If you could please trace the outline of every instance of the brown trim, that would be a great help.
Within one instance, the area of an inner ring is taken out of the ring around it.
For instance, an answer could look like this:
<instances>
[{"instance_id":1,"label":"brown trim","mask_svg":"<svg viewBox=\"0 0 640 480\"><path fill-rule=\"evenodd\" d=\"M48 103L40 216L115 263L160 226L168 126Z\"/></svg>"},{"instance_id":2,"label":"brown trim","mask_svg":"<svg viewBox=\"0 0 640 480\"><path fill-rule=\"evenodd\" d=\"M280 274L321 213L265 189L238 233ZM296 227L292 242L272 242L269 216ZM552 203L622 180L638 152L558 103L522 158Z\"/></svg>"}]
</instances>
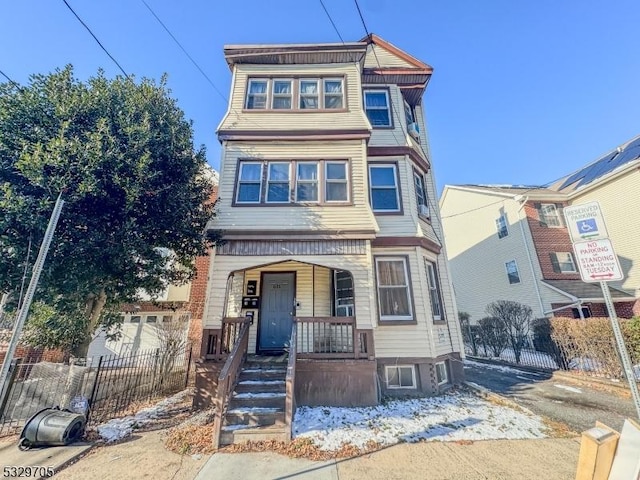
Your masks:
<instances>
[{"instance_id":1,"label":"brown trim","mask_svg":"<svg viewBox=\"0 0 640 480\"><path fill-rule=\"evenodd\" d=\"M389 254L377 255L373 254L373 269L376 299L376 312L379 326L388 325L417 325L417 315L415 307L414 297L412 285L412 279L410 267L410 256L402 254ZM379 287L377 279L377 259L383 259L385 258L403 258L405 261L407 277L406 279L412 313L412 319L404 320L381 320L379 297Z\"/></svg>"},{"instance_id":2,"label":"brown trim","mask_svg":"<svg viewBox=\"0 0 640 480\"><path fill-rule=\"evenodd\" d=\"M363 109L366 116L366 101L365 94L367 91L378 90L386 91L388 100L389 102L388 107L389 113L390 125L386 126L381 126L371 125L373 129L386 130L390 130L395 129L395 124L393 103L391 92L391 88L388 86L370 86L370 84L366 84L362 86L362 95ZM402 119L397 119L400 121Z\"/></svg>"},{"instance_id":3,"label":"brown trim","mask_svg":"<svg viewBox=\"0 0 640 480\"><path fill-rule=\"evenodd\" d=\"M257 238L286 239L289 235L293 238L299 238L302 236L306 236L310 238L317 237L321 240L324 236L327 239L345 239L349 238L362 239L375 238L376 230L349 230L345 229L337 230L312 230L308 229L292 230L284 230L273 229L269 230L263 229L259 230L253 229L239 230L224 230L223 235L224 239L239 239L237 240Z\"/></svg>"},{"instance_id":4,"label":"brown trim","mask_svg":"<svg viewBox=\"0 0 640 480\"><path fill-rule=\"evenodd\" d=\"M248 113L246 114L255 113L286 113L290 114L294 113L298 114L307 113L345 113L351 111L347 108L335 109L317 108L319 109L293 109L275 109L271 108L267 109L247 109L245 108L241 110L241 113Z\"/></svg>"},{"instance_id":5,"label":"brown trim","mask_svg":"<svg viewBox=\"0 0 640 480\"><path fill-rule=\"evenodd\" d=\"M400 174L398 161L393 161L376 160L367 162L367 172L369 179L368 192L369 202L373 214L377 216L400 216L404 215L402 188L400 182ZM394 165L395 170L397 193L399 205L399 211L378 211L374 210L371 195L371 182L370 167L372 164L385 165Z\"/></svg>"},{"instance_id":6,"label":"brown trim","mask_svg":"<svg viewBox=\"0 0 640 480\"><path fill-rule=\"evenodd\" d=\"M397 156L407 156L421 169L426 173L430 171L431 166L429 161L421 156L416 150L415 148L408 146L367 146L367 157L374 157Z\"/></svg>"},{"instance_id":7,"label":"brown trim","mask_svg":"<svg viewBox=\"0 0 640 480\"><path fill-rule=\"evenodd\" d=\"M360 42L365 42L368 44L372 44L377 45L397 56L409 63L416 66L418 68L428 69L430 73L433 72L433 68L429 65L408 54L375 34L372 33L360 40Z\"/></svg>"},{"instance_id":8,"label":"brown trim","mask_svg":"<svg viewBox=\"0 0 640 480\"><path fill-rule=\"evenodd\" d=\"M278 140L282 141L291 140L295 141L302 140L354 140L369 139L371 135L371 130L356 129L352 130L347 129L321 130L271 130L257 129L255 130L218 130L218 137L219 141L230 140Z\"/></svg>"},{"instance_id":9,"label":"brown trim","mask_svg":"<svg viewBox=\"0 0 640 480\"><path fill-rule=\"evenodd\" d=\"M421 247L438 255L441 251L441 246L437 244L433 241L425 237L402 237L390 236L388 237L378 237L371 241L372 248L389 247Z\"/></svg>"},{"instance_id":10,"label":"brown trim","mask_svg":"<svg viewBox=\"0 0 640 480\"><path fill-rule=\"evenodd\" d=\"M268 271L260 270L260 298L264 300L264 274L293 274L293 296L294 302L293 309L295 309L295 301L297 297L297 271ZM260 325L262 321L262 311L263 303L261 300L258 310L258 319L256 327L256 342L255 349L256 353L261 353L260 344ZM292 311L292 323L295 316L296 316L296 312ZM247 281L245 275L244 282ZM242 288L246 288L244 284Z\"/></svg>"},{"instance_id":11,"label":"brown trim","mask_svg":"<svg viewBox=\"0 0 640 480\"><path fill-rule=\"evenodd\" d=\"M370 75L374 74L379 75L423 75L427 76L432 74L432 70L422 68L418 68L412 69L413 68L390 67L383 67L379 68L367 68L363 69L363 75Z\"/></svg>"},{"instance_id":12,"label":"brown trim","mask_svg":"<svg viewBox=\"0 0 640 480\"><path fill-rule=\"evenodd\" d=\"M235 179L231 206L240 208L255 207L261 208L268 207L310 207L315 206L330 207L334 206L341 207L354 205L353 195L352 158L299 158L295 159L289 158L280 159L246 158L236 158ZM260 202L237 202L237 193L240 167L242 163L258 163L262 165L262 174L260 186ZM266 197L268 189L268 167L269 163L288 163L290 167L289 190L289 202L267 202ZM299 163L317 163L318 169L318 200L309 202L296 202L297 177L297 167ZM340 163L346 163L345 172L347 179L347 191L348 199L344 201L326 201L326 185L325 171L327 162Z\"/></svg>"}]
</instances>

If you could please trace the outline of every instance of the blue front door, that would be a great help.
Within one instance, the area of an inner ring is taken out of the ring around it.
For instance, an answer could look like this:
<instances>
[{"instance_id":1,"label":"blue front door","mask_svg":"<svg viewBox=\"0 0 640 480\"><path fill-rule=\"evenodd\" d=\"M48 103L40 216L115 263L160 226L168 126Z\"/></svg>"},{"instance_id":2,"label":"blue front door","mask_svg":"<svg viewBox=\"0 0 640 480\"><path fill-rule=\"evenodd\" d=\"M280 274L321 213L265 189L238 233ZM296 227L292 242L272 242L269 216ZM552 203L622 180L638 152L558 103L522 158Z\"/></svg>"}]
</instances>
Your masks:
<instances>
[{"instance_id":1,"label":"blue front door","mask_svg":"<svg viewBox=\"0 0 640 480\"><path fill-rule=\"evenodd\" d=\"M259 316L259 335L258 350L265 353L282 351L290 338L294 311L295 279L295 273L264 273L262 279L262 295Z\"/></svg>"}]
</instances>

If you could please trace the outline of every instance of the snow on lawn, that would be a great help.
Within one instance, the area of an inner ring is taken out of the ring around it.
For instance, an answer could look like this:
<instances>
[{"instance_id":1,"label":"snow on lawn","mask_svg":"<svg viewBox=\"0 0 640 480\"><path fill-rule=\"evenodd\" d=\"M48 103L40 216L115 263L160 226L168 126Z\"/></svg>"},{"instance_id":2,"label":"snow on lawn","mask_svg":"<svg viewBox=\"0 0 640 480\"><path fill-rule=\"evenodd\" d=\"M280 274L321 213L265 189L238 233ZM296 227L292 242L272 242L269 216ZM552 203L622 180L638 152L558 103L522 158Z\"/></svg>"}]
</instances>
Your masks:
<instances>
[{"instance_id":1,"label":"snow on lawn","mask_svg":"<svg viewBox=\"0 0 640 480\"><path fill-rule=\"evenodd\" d=\"M388 445L400 442L544 438L546 429L540 417L529 415L504 406L495 405L470 393L459 391L452 391L438 397L392 400L385 404L373 407L346 408L330 407L299 407L294 418L293 435L297 438L310 438L318 448L329 451L337 450L345 443L362 449L370 442Z\"/></svg>"},{"instance_id":2,"label":"snow on lawn","mask_svg":"<svg viewBox=\"0 0 640 480\"><path fill-rule=\"evenodd\" d=\"M98 433L107 443L122 439L130 435L134 429L139 427L163 415L171 406L181 403L189 393L189 390L184 390L155 404L154 406L142 409L134 415L121 418L112 419L105 423L98 426L97 429Z\"/></svg>"},{"instance_id":3,"label":"snow on lawn","mask_svg":"<svg viewBox=\"0 0 640 480\"><path fill-rule=\"evenodd\" d=\"M521 370L515 368L502 365L493 364L481 362L465 359L464 364L465 368L475 367L479 368L483 368L500 371L504 373L526 374L536 376L542 376L542 375L532 372Z\"/></svg>"}]
</instances>

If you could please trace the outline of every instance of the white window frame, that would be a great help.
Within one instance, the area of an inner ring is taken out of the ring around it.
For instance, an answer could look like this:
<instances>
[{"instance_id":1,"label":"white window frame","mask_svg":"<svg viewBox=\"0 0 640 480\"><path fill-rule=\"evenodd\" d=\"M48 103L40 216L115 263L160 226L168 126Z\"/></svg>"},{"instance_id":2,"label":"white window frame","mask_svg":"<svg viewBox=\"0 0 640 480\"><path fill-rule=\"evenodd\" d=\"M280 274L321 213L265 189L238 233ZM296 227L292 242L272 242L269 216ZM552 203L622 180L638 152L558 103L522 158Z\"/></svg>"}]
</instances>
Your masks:
<instances>
[{"instance_id":1,"label":"white window frame","mask_svg":"<svg viewBox=\"0 0 640 480\"><path fill-rule=\"evenodd\" d=\"M235 202L238 204L257 204L261 203L262 196L263 190L263 182L262 178L264 174L264 166L262 162L242 161L239 166L238 178L236 188L236 197ZM240 187L242 183L247 184L259 184L259 195L257 200L240 200ZM242 171L245 165L260 165L260 178L257 180L242 180Z\"/></svg>"},{"instance_id":2,"label":"white window frame","mask_svg":"<svg viewBox=\"0 0 640 480\"><path fill-rule=\"evenodd\" d=\"M505 262L505 269L507 274L507 278L510 285L514 285L521 284L522 280L520 276L519 271L516 260L514 260L516 259ZM516 282L511 282L509 268L509 264L513 263L515 270L515 274L517 275L518 281Z\"/></svg>"},{"instance_id":3,"label":"white window frame","mask_svg":"<svg viewBox=\"0 0 640 480\"><path fill-rule=\"evenodd\" d=\"M318 78L300 78L298 81L298 109L305 110L318 110L322 108L321 102L322 100L321 91L324 87L324 84L322 80ZM303 93L302 86L303 82L316 84L316 94L307 93ZM303 98L311 98L316 97L316 108L306 107L302 107L302 102Z\"/></svg>"},{"instance_id":4,"label":"white window frame","mask_svg":"<svg viewBox=\"0 0 640 480\"><path fill-rule=\"evenodd\" d=\"M556 228L563 227L562 222L559 213L555 204L551 203L540 203L540 209L541 221L545 223L547 227Z\"/></svg>"},{"instance_id":5,"label":"white window frame","mask_svg":"<svg viewBox=\"0 0 640 480\"><path fill-rule=\"evenodd\" d=\"M294 83L293 79L287 78L275 78L271 80L271 110L292 110L294 107ZM275 90L276 83L280 83L284 83L284 82L288 83L290 88L290 92L285 94L281 93L276 93ZM280 98L289 98L290 102L288 108L275 108L275 100Z\"/></svg>"},{"instance_id":6,"label":"white window frame","mask_svg":"<svg viewBox=\"0 0 640 480\"><path fill-rule=\"evenodd\" d=\"M275 161L267 163L267 174L265 190L265 203L270 204L280 204L291 203L291 174L292 162L280 161ZM269 200L269 187L271 183L277 184L281 184L286 183L283 181L270 179L271 167L273 165L279 165L277 164L287 165L288 173L287 189L288 193L286 201L278 200Z\"/></svg>"},{"instance_id":7,"label":"white window frame","mask_svg":"<svg viewBox=\"0 0 640 480\"><path fill-rule=\"evenodd\" d=\"M134 323L138 324L141 323L142 317L141 319L141 315L132 315L130 318L130 323ZM133 320L136 319L138 320Z\"/></svg>"},{"instance_id":8,"label":"white window frame","mask_svg":"<svg viewBox=\"0 0 640 480\"><path fill-rule=\"evenodd\" d=\"M157 315L147 315L145 319L145 323L157 323L158 317ZM149 320L152 319L154 320Z\"/></svg>"},{"instance_id":9,"label":"white window frame","mask_svg":"<svg viewBox=\"0 0 640 480\"><path fill-rule=\"evenodd\" d=\"M387 389L417 389L416 372L415 365L385 365L385 382ZM412 385L408 386L404 386L400 384L401 375L400 374L400 369L407 368L411 369L412 375ZM389 372L394 369L397 370L398 385L390 385L389 380Z\"/></svg>"},{"instance_id":10,"label":"white window frame","mask_svg":"<svg viewBox=\"0 0 640 480\"><path fill-rule=\"evenodd\" d=\"M245 102L245 109L250 110L264 110L268 109L269 105L269 98L270 84L269 79L261 78L253 78L249 80L247 86ZM254 96L256 95L264 95L265 99L264 108L249 107L249 100L250 96ZM251 83L266 83L265 94L251 93Z\"/></svg>"},{"instance_id":11,"label":"white window frame","mask_svg":"<svg viewBox=\"0 0 640 480\"><path fill-rule=\"evenodd\" d=\"M320 166L318 161L298 161L295 168L296 172L296 176L295 179L296 183L295 188L295 199L296 203L320 203L321 187ZM316 200L300 200L298 197L298 186L301 184L316 185ZM299 176L300 172L300 167L303 165L315 165L316 169L316 180L301 180Z\"/></svg>"},{"instance_id":12,"label":"white window frame","mask_svg":"<svg viewBox=\"0 0 640 480\"><path fill-rule=\"evenodd\" d=\"M496 224L498 237L500 239L507 237L509 235L509 231L508 226L507 217L505 213L504 213L499 216L499 218L495 220ZM500 234L503 230L504 228L504 234Z\"/></svg>"},{"instance_id":13,"label":"white window frame","mask_svg":"<svg viewBox=\"0 0 640 480\"><path fill-rule=\"evenodd\" d=\"M554 252L556 256L557 264L558 262L558 267L561 273L577 273L577 268L571 252ZM565 255L565 253L568 257L569 262L561 262L559 255ZM562 264L566 265L570 263L572 268L571 270L566 270L562 268Z\"/></svg>"},{"instance_id":14,"label":"white window frame","mask_svg":"<svg viewBox=\"0 0 640 480\"><path fill-rule=\"evenodd\" d=\"M424 177L420 172L413 170L414 185L418 212L419 216L423 216L420 212L420 206L429 207L428 203L428 199Z\"/></svg>"},{"instance_id":15,"label":"white window frame","mask_svg":"<svg viewBox=\"0 0 640 480\"><path fill-rule=\"evenodd\" d=\"M393 122L391 105L391 101L389 93L389 90L382 88L374 88L368 87L363 90L363 105L366 115L368 110L386 110L388 113L388 117L389 121L388 124L380 125L375 125L371 123L372 128L388 128L393 127ZM386 107L367 107L366 101L366 97L368 93L379 93L381 92L385 94L386 103Z\"/></svg>"},{"instance_id":16,"label":"white window frame","mask_svg":"<svg viewBox=\"0 0 640 480\"><path fill-rule=\"evenodd\" d=\"M355 296L353 275L347 271L342 271L334 270L333 273L334 301L334 316L353 317L355 313L354 294ZM345 273L349 275L352 296L347 296L341 297L340 294L341 291L338 287L338 277L340 273ZM344 303L340 304L340 299L351 303ZM345 314L340 316L340 310Z\"/></svg>"},{"instance_id":17,"label":"white window frame","mask_svg":"<svg viewBox=\"0 0 640 480\"><path fill-rule=\"evenodd\" d=\"M449 383L449 375L447 365L445 361L440 361L442 362L436 362L435 364L436 376L436 381L438 386L444 385ZM439 371L437 367L442 366L442 371L444 374L444 378L441 380L438 379L439 375Z\"/></svg>"},{"instance_id":18,"label":"white window frame","mask_svg":"<svg viewBox=\"0 0 640 480\"><path fill-rule=\"evenodd\" d=\"M342 203L349 202L350 198L349 170L349 166L347 161L336 161L328 160L324 162L324 199L325 203ZM330 183L345 184L346 192L346 198L343 200L328 200L328 186ZM345 179L329 179L327 174L328 170L328 166L331 164L336 164L343 165L345 174Z\"/></svg>"},{"instance_id":19,"label":"white window frame","mask_svg":"<svg viewBox=\"0 0 640 480\"><path fill-rule=\"evenodd\" d=\"M376 292L378 304L379 318L381 322L388 321L405 321L410 322L415 320L412 302L411 281L408 266L408 260L406 257L398 256L381 256L375 257L376 277ZM398 262L399 260L403 263L404 278L405 282L404 285L389 285L381 287L383 288L394 288L399 289L403 288L407 297L407 303L409 311L409 315L383 315L382 310L380 290L380 285L379 264L383 262Z\"/></svg>"},{"instance_id":20,"label":"white window frame","mask_svg":"<svg viewBox=\"0 0 640 480\"><path fill-rule=\"evenodd\" d=\"M389 212L401 212L401 203L398 176L398 166L394 163L369 163L369 188L371 207L373 211L382 213ZM374 189L394 189L396 198L397 208L393 209L382 209L374 207L373 192ZM371 171L376 168L392 168L393 172L394 186L378 186L374 187L372 184L372 178Z\"/></svg>"},{"instance_id":21,"label":"white window frame","mask_svg":"<svg viewBox=\"0 0 640 480\"><path fill-rule=\"evenodd\" d=\"M322 108L326 110L340 110L345 109L345 101L344 82L344 78L336 78L328 77L322 79ZM340 82L340 93L328 92L326 90L326 82ZM327 97L338 97L338 95L341 99L341 103L340 107L327 107Z\"/></svg>"},{"instance_id":22,"label":"white window frame","mask_svg":"<svg viewBox=\"0 0 640 480\"><path fill-rule=\"evenodd\" d=\"M437 267L434 262L432 262L425 258L425 265L427 276L427 285L429 289L429 299L430 299L433 321L440 322L444 321L444 307L441 293Z\"/></svg>"}]
</instances>

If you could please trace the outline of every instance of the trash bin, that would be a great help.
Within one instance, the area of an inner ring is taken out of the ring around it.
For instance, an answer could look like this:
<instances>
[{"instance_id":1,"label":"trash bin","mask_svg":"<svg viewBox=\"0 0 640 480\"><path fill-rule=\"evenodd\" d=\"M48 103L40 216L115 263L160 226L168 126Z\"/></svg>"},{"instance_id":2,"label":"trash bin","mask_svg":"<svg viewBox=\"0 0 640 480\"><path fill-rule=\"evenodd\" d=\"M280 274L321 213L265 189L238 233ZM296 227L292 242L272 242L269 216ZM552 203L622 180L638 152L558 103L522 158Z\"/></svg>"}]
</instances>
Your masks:
<instances>
[{"instance_id":1,"label":"trash bin","mask_svg":"<svg viewBox=\"0 0 640 480\"><path fill-rule=\"evenodd\" d=\"M82 435L85 428L86 418L82 415L66 410L61 410L58 408L48 408L40 411L31 417L25 425L20 436L18 447L21 450L26 450L32 447L67 445L79 439Z\"/></svg>"}]
</instances>

